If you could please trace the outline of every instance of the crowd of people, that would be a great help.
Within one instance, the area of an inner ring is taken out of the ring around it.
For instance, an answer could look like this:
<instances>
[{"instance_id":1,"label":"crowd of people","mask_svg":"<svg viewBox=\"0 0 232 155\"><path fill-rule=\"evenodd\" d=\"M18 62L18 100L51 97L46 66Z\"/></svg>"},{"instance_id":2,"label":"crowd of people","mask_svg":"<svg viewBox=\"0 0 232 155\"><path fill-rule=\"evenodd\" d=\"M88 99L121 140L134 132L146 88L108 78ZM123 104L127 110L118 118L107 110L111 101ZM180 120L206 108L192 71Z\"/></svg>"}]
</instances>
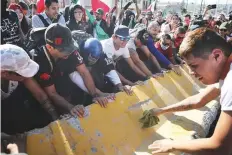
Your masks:
<instances>
[{"instance_id":1,"label":"crowd of people","mask_svg":"<svg viewBox=\"0 0 232 155\"><path fill-rule=\"evenodd\" d=\"M142 85L145 80L162 76L169 70L173 70L177 75L181 75L180 66L187 63L201 81L206 84L216 83L222 76L227 77L227 86L223 86L224 90L221 101L226 103L221 107L230 112L223 115L230 115L228 131L232 132L232 117L231 110L232 106L230 85L231 86L229 67L226 61L231 59L232 29L232 13L227 20L222 13L217 19L209 15L210 7L206 7L204 14L192 17L188 14L184 15L169 13L164 17L162 11L158 10L154 12L147 11L143 15L137 5L136 1L128 2L116 16L116 6L107 12L100 8L95 11L90 11L77 4L73 4L65 7L64 12L59 12L59 5L58 0L45 0L45 10L37 14L37 5L23 2L11 3L6 0L2 0L1 11L2 16L1 21L1 82L2 132L11 135L26 132L35 128L40 128L68 113L75 117L81 118L85 116L85 107L93 103L98 103L101 107L106 108L109 100L115 100L115 93L123 91L129 95L133 94L130 86ZM183 101L179 104L164 108L151 110L154 115L158 115L168 112L187 110L201 107L221 93L214 86L207 89L205 93ZM200 145L194 148L190 146L182 147L177 141L176 145L171 145L171 140L165 140L170 145L165 145L164 141L155 142L149 147L157 152L165 152L175 149L189 152L200 151ZM128 9L133 2L136 7L136 13ZM206 59L210 61L204 64L201 59L196 61L194 57ZM194 144L207 142L203 141L191 142ZM227 152L232 151L225 146ZM202 149L207 152L207 147Z\"/></svg>"}]
</instances>

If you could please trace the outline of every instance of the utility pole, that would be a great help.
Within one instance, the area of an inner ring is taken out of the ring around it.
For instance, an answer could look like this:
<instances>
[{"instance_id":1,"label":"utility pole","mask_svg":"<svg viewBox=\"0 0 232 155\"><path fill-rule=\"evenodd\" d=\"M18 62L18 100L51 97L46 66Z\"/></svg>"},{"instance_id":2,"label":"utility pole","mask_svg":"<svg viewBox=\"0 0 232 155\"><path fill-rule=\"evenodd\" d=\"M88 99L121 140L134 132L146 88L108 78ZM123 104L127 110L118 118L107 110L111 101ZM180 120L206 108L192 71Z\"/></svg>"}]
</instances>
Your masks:
<instances>
[{"instance_id":1,"label":"utility pole","mask_svg":"<svg viewBox=\"0 0 232 155\"><path fill-rule=\"evenodd\" d=\"M187 0L186 9L187 11L188 9L188 0Z\"/></svg>"},{"instance_id":2,"label":"utility pole","mask_svg":"<svg viewBox=\"0 0 232 155\"><path fill-rule=\"evenodd\" d=\"M219 5L218 7L218 4L219 0L216 0L216 4L217 6L215 12L215 17L217 14Z\"/></svg>"},{"instance_id":3,"label":"utility pole","mask_svg":"<svg viewBox=\"0 0 232 155\"><path fill-rule=\"evenodd\" d=\"M201 0L200 13L201 16L202 10L203 0Z\"/></svg>"},{"instance_id":4,"label":"utility pole","mask_svg":"<svg viewBox=\"0 0 232 155\"><path fill-rule=\"evenodd\" d=\"M228 0L226 2L227 9L227 13L226 11L227 15L229 14L230 6L229 4L228 6Z\"/></svg>"}]
</instances>

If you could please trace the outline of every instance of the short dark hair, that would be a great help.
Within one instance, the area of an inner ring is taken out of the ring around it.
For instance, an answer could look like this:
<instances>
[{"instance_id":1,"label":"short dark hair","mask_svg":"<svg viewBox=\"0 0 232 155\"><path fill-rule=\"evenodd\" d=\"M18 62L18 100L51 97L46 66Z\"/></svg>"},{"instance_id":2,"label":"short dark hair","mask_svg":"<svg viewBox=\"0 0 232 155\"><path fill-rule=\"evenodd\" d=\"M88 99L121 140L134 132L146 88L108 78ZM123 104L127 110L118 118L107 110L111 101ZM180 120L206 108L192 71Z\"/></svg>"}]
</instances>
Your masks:
<instances>
[{"instance_id":1,"label":"short dark hair","mask_svg":"<svg viewBox=\"0 0 232 155\"><path fill-rule=\"evenodd\" d=\"M173 14L171 18L171 20L172 20L174 16L178 18L179 18L178 14Z\"/></svg>"},{"instance_id":2,"label":"short dark hair","mask_svg":"<svg viewBox=\"0 0 232 155\"><path fill-rule=\"evenodd\" d=\"M220 36L215 32L214 31L207 28L199 28L195 30L188 33L186 37L184 39L180 47L179 52L180 56L184 57L188 57L191 53L194 57L199 57L205 59L207 59L209 54L215 49L221 49L226 57L229 57L231 53L231 49L232 49L231 45L228 43Z\"/></svg>"},{"instance_id":3,"label":"short dark hair","mask_svg":"<svg viewBox=\"0 0 232 155\"><path fill-rule=\"evenodd\" d=\"M45 5L48 9L54 1L55 4L56 3L58 3L58 0L45 0Z\"/></svg>"},{"instance_id":4,"label":"short dark hair","mask_svg":"<svg viewBox=\"0 0 232 155\"><path fill-rule=\"evenodd\" d=\"M138 31L136 35L136 38L139 39L142 44L145 45L147 44L149 34L148 33L146 28L143 28L139 30Z\"/></svg>"},{"instance_id":5,"label":"short dark hair","mask_svg":"<svg viewBox=\"0 0 232 155\"><path fill-rule=\"evenodd\" d=\"M29 10L30 9L34 8L37 9L37 5L35 3L31 3L29 6Z\"/></svg>"},{"instance_id":6,"label":"short dark hair","mask_svg":"<svg viewBox=\"0 0 232 155\"><path fill-rule=\"evenodd\" d=\"M192 17L188 14L187 14L183 17L189 17L190 20L191 18Z\"/></svg>"},{"instance_id":7,"label":"short dark hair","mask_svg":"<svg viewBox=\"0 0 232 155\"><path fill-rule=\"evenodd\" d=\"M172 39L170 35L168 34L164 34L161 36L161 40L168 39L166 40L171 40Z\"/></svg>"},{"instance_id":8,"label":"short dark hair","mask_svg":"<svg viewBox=\"0 0 232 155\"><path fill-rule=\"evenodd\" d=\"M23 3L22 1L18 3L21 7L23 10L28 10L28 6L24 1Z\"/></svg>"},{"instance_id":9,"label":"short dark hair","mask_svg":"<svg viewBox=\"0 0 232 155\"><path fill-rule=\"evenodd\" d=\"M178 27L175 31L176 34L185 34L186 33L186 29L183 27Z\"/></svg>"}]
</instances>

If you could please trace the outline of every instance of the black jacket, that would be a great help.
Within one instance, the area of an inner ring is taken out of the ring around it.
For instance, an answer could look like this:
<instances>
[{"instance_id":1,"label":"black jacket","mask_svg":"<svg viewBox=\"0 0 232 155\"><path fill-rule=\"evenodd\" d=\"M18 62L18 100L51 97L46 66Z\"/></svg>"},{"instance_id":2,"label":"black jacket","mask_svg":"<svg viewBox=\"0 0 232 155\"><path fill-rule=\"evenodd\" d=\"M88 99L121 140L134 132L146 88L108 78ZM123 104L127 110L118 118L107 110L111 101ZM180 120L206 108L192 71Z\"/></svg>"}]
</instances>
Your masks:
<instances>
[{"instance_id":1,"label":"black jacket","mask_svg":"<svg viewBox=\"0 0 232 155\"><path fill-rule=\"evenodd\" d=\"M90 34L93 35L93 27L91 23L89 22L85 22L84 20L77 23L75 18L74 15L74 10L82 6L76 5L72 5L71 7L70 5L70 10L69 14L70 18L68 22L66 24L67 26L71 31L76 30L80 30L85 31Z\"/></svg>"},{"instance_id":2,"label":"black jacket","mask_svg":"<svg viewBox=\"0 0 232 155\"><path fill-rule=\"evenodd\" d=\"M111 22L110 27L108 27L106 22L103 18L100 23L100 27L104 30L104 32L108 34L110 38L113 34L114 28L115 27L113 22Z\"/></svg>"}]
</instances>

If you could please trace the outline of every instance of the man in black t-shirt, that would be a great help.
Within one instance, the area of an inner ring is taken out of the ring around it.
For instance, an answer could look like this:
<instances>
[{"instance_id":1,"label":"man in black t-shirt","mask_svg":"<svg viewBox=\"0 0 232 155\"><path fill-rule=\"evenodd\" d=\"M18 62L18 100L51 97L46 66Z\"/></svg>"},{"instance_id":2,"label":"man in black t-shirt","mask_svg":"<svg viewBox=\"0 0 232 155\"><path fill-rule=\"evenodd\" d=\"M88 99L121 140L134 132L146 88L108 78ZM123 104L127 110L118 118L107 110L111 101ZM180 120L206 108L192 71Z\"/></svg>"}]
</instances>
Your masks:
<instances>
[{"instance_id":1,"label":"man in black t-shirt","mask_svg":"<svg viewBox=\"0 0 232 155\"><path fill-rule=\"evenodd\" d=\"M7 2L7 0L2 0L1 11L2 16L1 17L1 27L0 25L1 33L1 44L13 44L24 48L23 43L23 35L18 19L17 15L15 12L8 10L6 10Z\"/></svg>"},{"instance_id":2,"label":"man in black t-shirt","mask_svg":"<svg viewBox=\"0 0 232 155\"><path fill-rule=\"evenodd\" d=\"M75 45L72 39L71 32L67 27L56 23L51 25L46 29L45 36L46 46L41 47L41 50L37 52L34 56L35 60L40 66L40 68L36 76L36 78L39 83L44 89L45 91L57 106L59 108L63 110L63 112L69 112L73 115L77 115L81 117L84 115L84 110L82 106L75 106L69 102L70 100L70 95L72 92L71 88L75 85L71 82L70 77L73 73L77 72L81 75L79 79L83 81L89 93L100 105L106 107L107 99L103 97L100 97L101 93L96 88L90 73L83 63L83 58L79 54ZM76 102L78 103L78 99Z\"/></svg>"},{"instance_id":3,"label":"man in black t-shirt","mask_svg":"<svg viewBox=\"0 0 232 155\"><path fill-rule=\"evenodd\" d=\"M114 90L112 89L116 88L116 90L112 92L119 91L124 91L128 94L131 95L132 91L123 86L113 64L113 60L107 57L103 52L102 46L99 40L98 40L94 38L90 38L80 44L80 53L83 57L83 59L85 63L89 69L91 74L92 74L93 78L98 89L102 91L108 92Z\"/></svg>"}]
</instances>

